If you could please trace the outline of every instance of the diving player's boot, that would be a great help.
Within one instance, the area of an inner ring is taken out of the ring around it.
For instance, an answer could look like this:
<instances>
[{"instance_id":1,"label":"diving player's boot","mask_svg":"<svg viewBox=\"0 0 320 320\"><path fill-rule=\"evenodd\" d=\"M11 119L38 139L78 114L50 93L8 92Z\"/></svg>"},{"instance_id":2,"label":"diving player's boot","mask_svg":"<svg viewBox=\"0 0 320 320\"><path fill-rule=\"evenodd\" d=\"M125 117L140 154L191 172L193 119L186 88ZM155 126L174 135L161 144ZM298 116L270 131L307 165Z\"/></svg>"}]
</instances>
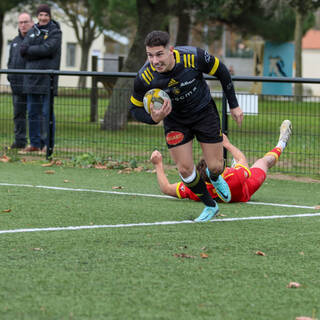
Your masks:
<instances>
[{"instance_id":1,"label":"diving player's boot","mask_svg":"<svg viewBox=\"0 0 320 320\"><path fill-rule=\"evenodd\" d=\"M284 120L281 125L280 127L280 131L279 142L282 141L285 145L286 146L291 135L292 131L292 124L290 120Z\"/></svg>"}]
</instances>

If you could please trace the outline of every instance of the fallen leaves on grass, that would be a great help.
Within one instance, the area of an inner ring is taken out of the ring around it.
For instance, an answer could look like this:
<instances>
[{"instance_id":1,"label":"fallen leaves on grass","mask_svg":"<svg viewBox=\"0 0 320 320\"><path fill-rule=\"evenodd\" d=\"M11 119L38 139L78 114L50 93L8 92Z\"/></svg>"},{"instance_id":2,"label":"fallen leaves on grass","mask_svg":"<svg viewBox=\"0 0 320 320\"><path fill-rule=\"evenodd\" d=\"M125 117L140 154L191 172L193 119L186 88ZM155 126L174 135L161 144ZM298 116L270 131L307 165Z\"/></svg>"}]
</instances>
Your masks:
<instances>
[{"instance_id":1,"label":"fallen leaves on grass","mask_svg":"<svg viewBox=\"0 0 320 320\"><path fill-rule=\"evenodd\" d=\"M6 163L10 161L11 160L8 156L4 155L0 157L0 162Z\"/></svg>"},{"instance_id":2,"label":"fallen leaves on grass","mask_svg":"<svg viewBox=\"0 0 320 320\"><path fill-rule=\"evenodd\" d=\"M209 257L208 254L204 253L200 253L200 257L203 259L205 259Z\"/></svg>"},{"instance_id":3,"label":"fallen leaves on grass","mask_svg":"<svg viewBox=\"0 0 320 320\"><path fill-rule=\"evenodd\" d=\"M1 211L4 213L7 213L11 212L11 209L6 209Z\"/></svg>"},{"instance_id":4,"label":"fallen leaves on grass","mask_svg":"<svg viewBox=\"0 0 320 320\"><path fill-rule=\"evenodd\" d=\"M53 170L47 170L46 169L45 174L53 174L56 172Z\"/></svg>"},{"instance_id":5,"label":"fallen leaves on grass","mask_svg":"<svg viewBox=\"0 0 320 320\"><path fill-rule=\"evenodd\" d=\"M122 173L128 174L132 172L134 170L131 168L126 168L122 170L120 170L119 169L118 174L124 174Z\"/></svg>"},{"instance_id":6,"label":"fallen leaves on grass","mask_svg":"<svg viewBox=\"0 0 320 320\"><path fill-rule=\"evenodd\" d=\"M64 180L64 183L69 183L71 181L67 180Z\"/></svg>"},{"instance_id":7,"label":"fallen leaves on grass","mask_svg":"<svg viewBox=\"0 0 320 320\"><path fill-rule=\"evenodd\" d=\"M192 258L192 259L197 257L193 256L183 253L175 253L173 256L177 258Z\"/></svg>"},{"instance_id":8,"label":"fallen leaves on grass","mask_svg":"<svg viewBox=\"0 0 320 320\"><path fill-rule=\"evenodd\" d=\"M227 215L220 213L219 213L215 216L219 216L224 217Z\"/></svg>"},{"instance_id":9,"label":"fallen leaves on grass","mask_svg":"<svg viewBox=\"0 0 320 320\"><path fill-rule=\"evenodd\" d=\"M301 284L297 282L290 282L287 286L287 288L297 288L301 287Z\"/></svg>"},{"instance_id":10,"label":"fallen leaves on grass","mask_svg":"<svg viewBox=\"0 0 320 320\"><path fill-rule=\"evenodd\" d=\"M256 251L256 255L265 256L267 255L263 252L261 251L260 251Z\"/></svg>"},{"instance_id":11,"label":"fallen leaves on grass","mask_svg":"<svg viewBox=\"0 0 320 320\"><path fill-rule=\"evenodd\" d=\"M100 163L99 163L95 165L94 164L94 168L99 169L107 169L107 166Z\"/></svg>"},{"instance_id":12,"label":"fallen leaves on grass","mask_svg":"<svg viewBox=\"0 0 320 320\"><path fill-rule=\"evenodd\" d=\"M31 250L36 251L43 251L43 249L41 248L34 248Z\"/></svg>"},{"instance_id":13,"label":"fallen leaves on grass","mask_svg":"<svg viewBox=\"0 0 320 320\"><path fill-rule=\"evenodd\" d=\"M123 189L123 187L121 186L113 186L112 189Z\"/></svg>"}]
</instances>

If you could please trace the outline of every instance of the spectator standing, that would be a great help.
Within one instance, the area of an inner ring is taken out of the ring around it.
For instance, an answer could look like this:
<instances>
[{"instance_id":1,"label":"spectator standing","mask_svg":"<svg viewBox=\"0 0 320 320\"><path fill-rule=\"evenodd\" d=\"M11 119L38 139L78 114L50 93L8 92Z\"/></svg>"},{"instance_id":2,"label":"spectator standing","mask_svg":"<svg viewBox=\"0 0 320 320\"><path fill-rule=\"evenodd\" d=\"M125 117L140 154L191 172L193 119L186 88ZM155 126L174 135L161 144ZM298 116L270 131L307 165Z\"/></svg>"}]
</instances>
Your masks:
<instances>
[{"instance_id":1,"label":"spectator standing","mask_svg":"<svg viewBox=\"0 0 320 320\"><path fill-rule=\"evenodd\" d=\"M26 131L26 120L27 100L27 96L23 92L23 75L19 74L8 74L8 80L10 83L12 93L14 121L14 141L10 148L17 149L21 149L25 148L27 144ZM26 35L33 25L33 21L31 15L23 11L18 17L18 34L12 41L10 45L9 57L8 64L8 69L25 69L25 60L20 54L20 47Z\"/></svg>"},{"instance_id":2,"label":"spectator standing","mask_svg":"<svg viewBox=\"0 0 320 320\"><path fill-rule=\"evenodd\" d=\"M59 24L51 18L51 8L46 4L41 4L37 9L36 14L39 22L32 27L21 45L20 51L21 55L26 59L26 69L30 70L35 69L53 69L57 70L60 68L61 50L61 45L62 33ZM32 152L44 150L49 144L48 137L50 110L50 75L28 74L24 76L23 85L24 91L27 95L27 103L30 143L30 146L24 149L24 152ZM54 83L54 95L57 95L58 83L58 78L56 75ZM53 114L53 140L54 142L55 126L55 120Z\"/></svg>"}]
</instances>

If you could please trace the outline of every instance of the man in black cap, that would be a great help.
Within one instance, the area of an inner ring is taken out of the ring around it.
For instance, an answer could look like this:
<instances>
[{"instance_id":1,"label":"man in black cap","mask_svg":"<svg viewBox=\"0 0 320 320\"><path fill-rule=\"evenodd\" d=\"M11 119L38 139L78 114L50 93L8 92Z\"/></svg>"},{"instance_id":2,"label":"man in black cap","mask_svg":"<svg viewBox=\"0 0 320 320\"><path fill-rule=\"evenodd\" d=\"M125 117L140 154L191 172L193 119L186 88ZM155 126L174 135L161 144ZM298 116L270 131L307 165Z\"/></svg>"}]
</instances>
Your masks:
<instances>
[{"instance_id":1,"label":"man in black cap","mask_svg":"<svg viewBox=\"0 0 320 320\"><path fill-rule=\"evenodd\" d=\"M26 69L54 69L58 70L60 68L61 50L61 39L62 35L60 25L51 18L51 12L50 7L46 4L40 4L36 12L38 21L28 33L21 46L20 53L26 60ZM50 95L50 79L49 75L25 74L23 83L24 91L27 95L28 120L29 126L30 146L24 149L22 153L33 152L38 152L49 147L48 134L49 127ZM54 95L57 95L58 79L56 76L54 86ZM53 114L53 137L55 130L55 123ZM51 146L53 149L53 142Z\"/></svg>"}]
</instances>

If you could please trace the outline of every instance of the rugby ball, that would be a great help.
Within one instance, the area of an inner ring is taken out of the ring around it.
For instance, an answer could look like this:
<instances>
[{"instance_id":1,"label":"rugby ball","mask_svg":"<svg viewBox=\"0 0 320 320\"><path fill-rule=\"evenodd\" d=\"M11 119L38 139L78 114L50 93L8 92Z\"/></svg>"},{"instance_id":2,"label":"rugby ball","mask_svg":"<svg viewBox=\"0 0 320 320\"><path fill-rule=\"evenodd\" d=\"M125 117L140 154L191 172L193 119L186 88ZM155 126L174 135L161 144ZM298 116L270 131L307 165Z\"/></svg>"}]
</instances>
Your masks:
<instances>
[{"instance_id":1,"label":"rugby ball","mask_svg":"<svg viewBox=\"0 0 320 320\"><path fill-rule=\"evenodd\" d=\"M157 110L161 108L164 102L164 99L170 99L169 95L164 91L158 88L154 88L146 92L143 99L144 108L149 115L150 113L150 107L151 101L154 105L154 109Z\"/></svg>"}]
</instances>

